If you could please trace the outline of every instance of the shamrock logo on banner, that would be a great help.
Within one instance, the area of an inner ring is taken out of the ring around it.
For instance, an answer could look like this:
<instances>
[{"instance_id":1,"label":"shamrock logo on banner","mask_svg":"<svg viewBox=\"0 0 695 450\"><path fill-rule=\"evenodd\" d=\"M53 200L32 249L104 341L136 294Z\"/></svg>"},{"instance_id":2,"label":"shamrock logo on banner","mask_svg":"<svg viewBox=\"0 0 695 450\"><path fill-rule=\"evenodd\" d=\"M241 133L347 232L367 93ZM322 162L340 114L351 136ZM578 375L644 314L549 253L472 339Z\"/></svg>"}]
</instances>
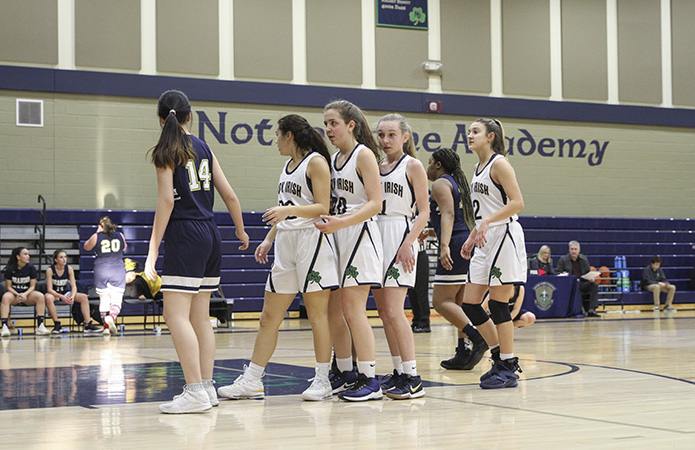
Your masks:
<instances>
[{"instance_id":1,"label":"shamrock logo on banner","mask_svg":"<svg viewBox=\"0 0 695 450\"><path fill-rule=\"evenodd\" d=\"M413 22L413 25L417 26L420 22L424 23L426 19L426 16L423 11L422 8L416 7L410 12L409 17L411 22Z\"/></svg>"}]
</instances>

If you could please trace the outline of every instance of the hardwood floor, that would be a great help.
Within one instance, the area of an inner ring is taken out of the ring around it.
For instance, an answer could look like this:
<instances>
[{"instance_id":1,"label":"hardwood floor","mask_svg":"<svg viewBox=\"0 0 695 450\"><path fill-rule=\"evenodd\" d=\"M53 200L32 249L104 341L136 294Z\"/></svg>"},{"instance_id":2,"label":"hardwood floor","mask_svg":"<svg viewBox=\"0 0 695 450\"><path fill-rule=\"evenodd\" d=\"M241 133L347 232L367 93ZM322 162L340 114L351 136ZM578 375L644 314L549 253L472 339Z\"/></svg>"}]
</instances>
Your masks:
<instances>
[{"instance_id":1,"label":"hardwood floor","mask_svg":"<svg viewBox=\"0 0 695 450\"><path fill-rule=\"evenodd\" d=\"M106 338L75 333L45 338L25 333L21 340L16 335L0 341L0 430L4 444L17 448L166 448L505 448L692 448L695 431L695 310L681 310L677 313L604 314L598 319L545 320L516 332L516 352L523 370L518 388L488 391L478 388L478 378L490 367L486 358L471 372L446 371L438 363L454 354L455 330L441 319L433 319L432 333L415 335L418 370L426 384L426 397L414 400L388 400L353 403L340 401L304 402L298 397L313 375L313 352L308 320L288 319L281 330L278 348L265 375L266 400L223 401L209 413L177 416L159 414L157 406L181 391L183 379L169 335L134 329L129 324L123 335ZM220 385L233 382L249 359L255 338L256 320L237 320L231 329L217 329L216 382ZM374 328L377 341L377 372L385 374L392 368L382 328Z\"/></svg>"}]
</instances>

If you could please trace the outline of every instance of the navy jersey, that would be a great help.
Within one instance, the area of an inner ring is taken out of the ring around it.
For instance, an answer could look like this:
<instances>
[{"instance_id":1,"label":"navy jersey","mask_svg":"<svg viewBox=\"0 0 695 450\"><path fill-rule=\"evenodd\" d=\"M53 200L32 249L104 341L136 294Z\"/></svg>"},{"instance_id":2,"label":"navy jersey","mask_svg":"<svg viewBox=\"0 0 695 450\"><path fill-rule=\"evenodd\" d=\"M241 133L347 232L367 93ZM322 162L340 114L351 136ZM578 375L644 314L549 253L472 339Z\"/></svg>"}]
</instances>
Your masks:
<instances>
[{"instance_id":1,"label":"navy jersey","mask_svg":"<svg viewBox=\"0 0 695 450\"><path fill-rule=\"evenodd\" d=\"M99 267L104 267L108 266L121 268L125 271L123 260L123 255L125 244L122 234L118 231L114 231L110 236L103 232L97 233L97 241L94 249L96 257L95 266L95 270Z\"/></svg>"},{"instance_id":2,"label":"navy jersey","mask_svg":"<svg viewBox=\"0 0 695 450\"><path fill-rule=\"evenodd\" d=\"M51 265L50 267L52 271L52 287L54 291L60 294L65 294L71 290L71 287L69 273L69 267L66 265L64 268L63 274L59 276L54 265Z\"/></svg>"},{"instance_id":3,"label":"navy jersey","mask_svg":"<svg viewBox=\"0 0 695 450\"><path fill-rule=\"evenodd\" d=\"M460 206L460 195L457 183L451 175L444 175L441 177L448 180L452 184L453 188L452 192L454 208L454 221L452 233L464 231L468 230L467 226L465 223L462 210ZM441 237L441 214L438 205L434 199L430 198L430 224L435 231L438 239Z\"/></svg>"},{"instance_id":4,"label":"navy jersey","mask_svg":"<svg viewBox=\"0 0 695 450\"><path fill-rule=\"evenodd\" d=\"M188 135L191 139L194 152L197 156L194 160L189 160L183 165L177 165L174 170L173 178L174 192L174 208L171 214L171 220L182 219L205 220L213 218L214 189L213 176L213 160L212 153L207 144L193 135Z\"/></svg>"},{"instance_id":5,"label":"navy jersey","mask_svg":"<svg viewBox=\"0 0 695 450\"><path fill-rule=\"evenodd\" d=\"M6 268L4 276L5 280L11 280L12 288L19 293L25 292L29 289L31 279L35 280L39 277L36 268L31 263L27 263L24 267L20 269L15 266L9 266Z\"/></svg>"}]
</instances>

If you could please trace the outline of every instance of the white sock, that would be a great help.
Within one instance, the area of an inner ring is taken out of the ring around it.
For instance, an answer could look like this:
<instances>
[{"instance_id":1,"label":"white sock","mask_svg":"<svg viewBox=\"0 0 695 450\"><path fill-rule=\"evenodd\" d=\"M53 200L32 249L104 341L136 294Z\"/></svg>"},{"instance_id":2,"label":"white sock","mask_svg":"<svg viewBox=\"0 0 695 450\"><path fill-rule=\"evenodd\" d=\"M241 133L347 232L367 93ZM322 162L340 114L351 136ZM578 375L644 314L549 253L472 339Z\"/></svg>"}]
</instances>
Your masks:
<instances>
[{"instance_id":1,"label":"white sock","mask_svg":"<svg viewBox=\"0 0 695 450\"><path fill-rule=\"evenodd\" d=\"M339 370L342 372L347 372L352 371L353 367L353 360L351 355L350 357L346 358L336 358L336 362Z\"/></svg>"},{"instance_id":2,"label":"white sock","mask_svg":"<svg viewBox=\"0 0 695 450\"><path fill-rule=\"evenodd\" d=\"M264 366L260 366L251 362L250 362L244 374L244 377L252 381L259 380L262 376L264 372Z\"/></svg>"},{"instance_id":3,"label":"white sock","mask_svg":"<svg viewBox=\"0 0 695 450\"><path fill-rule=\"evenodd\" d=\"M214 385L214 381L212 379L206 380L205 379L201 381L204 387L212 386Z\"/></svg>"},{"instance_id":4,"label":"white sock","mask_svg":"<svg viewBox=\"0 0 695 450\"><path fill-rule=\"evenodd\" d=\"M188 390L193 391L199 391L204 389L202 381L201 383L197 383L189 384L187 386Z\"/></svg>"},{"instance_id":5,"label":"white sock","mask_svg":"<svg viewBox=\"0 0 695 450\"><path fill-rule=\"evenodd\" d=\"M398 374L402 374L404 370L404 364L402 360L401 356L393 356L391 357L393 364L394 369Z\"/></svg>"},{"instance_id":6,"label":"white sock","mask_svg":"<svg viewBox=\"0 0 695 450\"><path fill-rule=\"evenodd\" d=\"M413 376L417 376L417 365L415 360L411 360L413 361L405 361L401 364L403 364L403 371L408 375Z\"/></svg>"},{"instance_id":7,"label":"white sock","mask_svg":"<svg viewBox=\"0 0 695 450\"><path fill-rule=\"evenodd\" d=\"M510 359L514 357L514 353L504 354L500 353L500 359L504 361Z\"/></svg>"},{"instance_id":8,"label":"white sock","mask_svg":"<svg viewBox=\"0 0 695 450\"><path fill-rule=\"evenodd\" d=\"M375 376L375 361L358 361L358 369L361 374L363 374L369 378L374 378Z\"/></svg>"},{"instance_id":9,"label":"white sock","mask_svg":"<svg viewBox=\"0 0 695 450\"><path fill-rule=\"evenodd\" d=\"M318 363L317 361L315 371L316 375L322 378L327 378L328 376L329 371L330 367L330 363Z\"/></svg>"}]
</instances>

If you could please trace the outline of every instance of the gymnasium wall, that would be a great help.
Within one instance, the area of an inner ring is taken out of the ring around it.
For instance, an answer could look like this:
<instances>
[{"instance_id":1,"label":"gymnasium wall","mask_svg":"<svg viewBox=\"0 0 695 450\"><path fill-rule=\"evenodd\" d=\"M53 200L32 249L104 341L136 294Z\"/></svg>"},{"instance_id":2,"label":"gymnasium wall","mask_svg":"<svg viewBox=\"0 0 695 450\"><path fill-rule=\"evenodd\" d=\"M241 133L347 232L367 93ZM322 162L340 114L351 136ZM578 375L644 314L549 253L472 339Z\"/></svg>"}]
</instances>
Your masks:
<instances>
[{"instance_id":1,"label":"gymnasium wall","mask_svg":"<svg viewBox=\"0 0 695 450\"><path fill-rule=\"evenodd\" d=\"M119 209L154 209L156 194L154 169L147 160L146 153L157 140L160 130L155 113L156 99L0 91L0 131L4 164L0 165L0 189L3 207L35 207L38 193L46 198L50 208ZM504 122L510 154L527 205L523 215L560 216L646 217L693 217L692 203L684 199L695 198L695 184L692 180L695 131L691 128L505 118ZM285 113L303 114L317 127L323 127L321 108L238 104L194 101L191 132L208 142L240 197L244 210L262 210L276 203L276 179L285 158L278 156L274 141L274 123ZM406 113L417 139L418 157L426 164L430 153L440 147L456 147L467 175L471 176L477 158L467 150L465 135L468 126L475 117L471 115L458 116ZM15 98L44 99L45 124L43 128L15 127ZM369 110L366 115L373 124L387 111Z\"/></svg>"},{"instance_id":2,"label":"gymnasium wall","mask_svg":"<svg viewBox=\"0 0 695 450\"><path fill-rule=\"evenodd\" d=\"M275 184L282 162L274 147L272 126L284 113L304 113L318 128L322 126L321 106L334 98L346 98L362 106L373 124L384 112L404 112L417 135L419 158L426 164L430 152L441 146L456 146L469 177L476 158L466 151L465 128L476 116L500 117L506 128L510 155L526 200L524 215L648 217L692 217L695 212L686 199L694 197L695 105L695 6L688 0L428 0L429 31L374 27L375 0L204 0L194 3L183 0L32 0L2 0L0 27L0 61L0 208L32 208L41 193L51 208L118 209L153 209L156 195L154 172L145 155L160 133L155 114L156 95L167 88L183 88L194 103L192 131L210 143L247 210L261 210L276 202ZM44 127L15 126L16 99L44 100ZM443 61L443 75L425 75L419 65L426 59ZM425 114L427 100L442 101L442 114Z\"/></svg>"}]
</instances>

